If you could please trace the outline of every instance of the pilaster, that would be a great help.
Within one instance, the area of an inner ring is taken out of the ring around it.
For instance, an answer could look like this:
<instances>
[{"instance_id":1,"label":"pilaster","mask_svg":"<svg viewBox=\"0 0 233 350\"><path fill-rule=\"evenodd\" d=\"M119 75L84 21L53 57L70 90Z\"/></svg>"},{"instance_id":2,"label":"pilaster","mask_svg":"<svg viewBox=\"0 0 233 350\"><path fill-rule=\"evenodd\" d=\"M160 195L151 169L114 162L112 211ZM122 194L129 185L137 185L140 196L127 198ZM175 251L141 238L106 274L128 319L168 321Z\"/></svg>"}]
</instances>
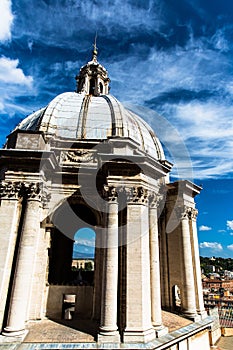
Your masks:
<instances>
[{"instance_id":1,"label":"pilaster","mask_svg":"<svg viewBox=\"0 0 233 350\"><path fill-rule=\"evenodd\" d=\"M196 321L198 320L198 316L196 310L196 300L194 280L193 265L192 253L191 238L190 228L189 221L191 208L186 206L180 206L176 208L176 212L180 220L181 230L181 240L182 250L183 266L183 270L181 294L181 311L186 317Z\"/></svg>"},{"instance_id":2,"label":"pilaster","mask_svg":"<svg viewBox=\"0 0 233 350\"><path fill-rule=\"evenodd\" d=\"M21 182L10 182L2 181L0 184L0 197L1 201L0 208L0 238L1 242L0 257L0 330L2 329L2 325L10 279L13 260L14 258L15 247L16 243L19 224L21 212L22 207L21 202L23 186Z\"/></svg>"},{"instance_id":3,"label":"pilaster","mask_svg":"<svg viewBox=\"0 0 233 350\"><path fill-rule=\"evenodd\" d=\"M105 239L106 248L105 249L103 276L102 290L101 315L101 320L99 332L98 337L98 342L102 343L109 342L120 342L120 336L118 331L117 322L117 298L118 276L118 203L117 198L118 196L115 187L105 187L105 197L108 201L108 212L107 233Z\"/></svg>"},{"instance_id":4,"label":"pilaster","mask_svg":"<svg viewBox=\"0 0 233 350\"><path fill-rule=\"evenodd\" d=\"M126 265L126 327L123 333L123 340L125 343L136 342L148 342L155 339L155 331L153 328L151 321L151 301L150 278L149 233L148 197L147 189L140 187L134 187L127 190L128 197L127 212L127 242Z\"/></svg>"},{"instance_id":5,"label":"pilaster","mask_svg":"<svg viewBox=\"0 0 233 350\"><path fill-rule=\"evenodd\" d=\"M166 334L169 330L163 326L162 322L161 299L160 274L160 264L159 249L158 226L158 216L157 212L160 201L162 197L154 193L150 195L149 205L150 203L149 210L149 230L150 252L150 265L151 299L151 314L152 324L156 332L156 336L159 337Z\"/></svg>"},{"instance_id":6,"label":"pilaster","mask_svg":"<svg viewBox=\"0 0 233 350\"><path fill-rule=\"evenodd\" d=\"M204 306L203 294L201 276L200 260L199 253L198 241L197 230L196 220L198 212L196 208L191 208L189 212L190 225L191 241L192 248L193 264L193 268L194 278L195 288L196 302L197 312L201 317L203 319L207 317L207 313Z\"/></svg>"}]
</instances>

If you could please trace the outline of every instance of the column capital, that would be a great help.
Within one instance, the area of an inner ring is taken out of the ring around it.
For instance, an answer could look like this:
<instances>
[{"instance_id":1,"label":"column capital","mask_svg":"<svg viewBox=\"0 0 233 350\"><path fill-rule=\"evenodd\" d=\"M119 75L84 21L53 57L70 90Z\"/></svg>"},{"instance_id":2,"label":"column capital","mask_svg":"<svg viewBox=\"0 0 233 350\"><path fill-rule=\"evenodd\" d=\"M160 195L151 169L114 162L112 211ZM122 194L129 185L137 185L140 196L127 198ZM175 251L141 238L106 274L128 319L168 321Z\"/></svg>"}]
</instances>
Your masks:
<instances>
[{"instance_id":1,"label":"column capital","mask_svg":"<svg viewBox=\"0 0 233 350\"><path fill-rule=\"evenodd\" d=\"M195 208L190 208L190 220L196 221L198 213L198 210Z\"/></svg>"},{"instance_id":2,"label":"column capital","mask_svg":"<svg viewBox=\"0 0 233 350\"><path fill-rule=\"evenodd\" d=\"M33 183L25 184L25 188L26 196L28 200L41 201L42 205L45 206L45 204L49 201L51 196L46 185L42 182L36 182L38 183Z\"/></svg>"},{"instance_id":3,"label":"column capital","mask_svg":"<svg viewBox=\"0 0 233 350\"><path fill-rule=\"evenodd\" d=\"M185 219L192 220L196 220L197 214L198 214L198 210L195 208L190 207L185 205L180 205L175 208L175 211L178 219L180 220Z\"/></svg>"},{"instance_id":4,"label":"column capital","mask_svg":"<svg viewBox=\"0 0 233 350\"><path fill-rule=\"evenodd\" d=\"M105 185L103 189L103 196L105 200L109 202L118 203L118 193L116 187L113 186L109 186Z\"/></svg>"},{"instance_id":5,"label":"column capital","mask_svg":"<svg viewBox=\"0 0 233 350\"><path fill-rule=\"evenodd\" d=\"M152 192L149 193L149 198L148 198L149 200L150 208L158 208L160 205L164 197L163 196L163 195Z\"/></svg>"},{"instance_id":6,"label":"column capital","mask_svg":"<svg viewBox=\"0 0 233 350\"><path fill-rule=\"evenodd\" d=\"M148 190L141 186L135 186L133 187L125 188L125 190L128 202L130 202L140 204L146 204L148 203L148 199L149 193L148 195Z\"/></svg>"},{"instance_id":7,"label":"column capital","mask_svg":"<svg viewBox=\"0 0 233 350\"><path fill-rule=\"evenodd\" d=\"M24 184L21 182L2 181L0 183L0 199L17 199L23 196L24 190Z\"/></svg>"}]
</instances>

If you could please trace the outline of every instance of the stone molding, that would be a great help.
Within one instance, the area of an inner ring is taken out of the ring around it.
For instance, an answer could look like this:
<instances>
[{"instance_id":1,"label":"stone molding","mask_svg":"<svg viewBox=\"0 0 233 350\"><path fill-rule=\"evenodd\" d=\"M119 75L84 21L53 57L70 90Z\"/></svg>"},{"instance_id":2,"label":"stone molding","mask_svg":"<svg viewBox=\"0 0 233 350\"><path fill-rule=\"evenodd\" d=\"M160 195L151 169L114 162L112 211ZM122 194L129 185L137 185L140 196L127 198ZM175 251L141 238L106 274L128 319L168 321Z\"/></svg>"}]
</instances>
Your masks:
<instances>
[{"instance_id":1,"label":"stone molding","mask_svg":"<svg viewBox=\"0 0 233 350\"><path fill-rule=\"evenodd\" d=\"M80 163L85 162L85 163L89 162L93 162L92 163L97 161L96 159L95 152L93 152L85 150L76 150L72 151L61 151L60 158L60 162L63 163L69 164L70 163Z\"/></svg>"},{"instance_id":2,"label":"stone molding","mask_svg":"<svg viewBox=\"0 0 233 350\"><path fill-rule=\"evenodd\" d=\"M179 206L175 208L175 210L177 217L179 220L186 219L196 221L197 216L198 212L199 211L195 208L190 207L183 205L184 206Z\"/></svg>"}]
</instances>

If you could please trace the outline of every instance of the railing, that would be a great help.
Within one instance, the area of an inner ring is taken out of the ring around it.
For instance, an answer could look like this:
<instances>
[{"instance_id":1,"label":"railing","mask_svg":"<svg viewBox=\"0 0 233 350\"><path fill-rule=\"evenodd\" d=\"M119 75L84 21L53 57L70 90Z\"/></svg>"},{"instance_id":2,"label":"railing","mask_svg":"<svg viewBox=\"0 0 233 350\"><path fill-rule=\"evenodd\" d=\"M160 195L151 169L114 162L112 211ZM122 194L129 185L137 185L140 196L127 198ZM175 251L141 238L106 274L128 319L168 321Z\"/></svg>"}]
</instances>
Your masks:
<instances>
[{"instance_id":1,"label":"railing","mask_svg":"<svg viewBox=\"0 0 233 350\"><path fill-rule=\"evenodd\" d=\"M218 307L219 320L221 328L222 327L229 328L233 328L233 309L232 307L228 307L224 306L226 307Z\"/></svg>"},{"instance_id":2,"label":"railing","mask_svg":"<svg viewBox=\"0 0 233 350\"><path fill-rule=\"evenodd\" d=\"M216 311L214 312L217 312L219 317L219 323L220 327L229 328L233 328L233 310L232 301L228 303L225 302L227 301L215 300L211 299L213 300L208 299L208 300L209 301L205 300L205 307L208 312L211 315L215 309Z\"/></svg>"}]
</instances>

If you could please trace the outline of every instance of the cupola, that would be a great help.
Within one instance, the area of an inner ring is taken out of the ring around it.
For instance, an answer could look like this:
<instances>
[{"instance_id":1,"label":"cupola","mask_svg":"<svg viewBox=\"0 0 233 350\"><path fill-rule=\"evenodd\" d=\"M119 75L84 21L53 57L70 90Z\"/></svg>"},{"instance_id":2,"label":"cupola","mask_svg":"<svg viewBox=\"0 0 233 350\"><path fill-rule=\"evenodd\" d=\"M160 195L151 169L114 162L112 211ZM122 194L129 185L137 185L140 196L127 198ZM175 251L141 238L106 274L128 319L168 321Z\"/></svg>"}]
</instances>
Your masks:
<instances>
[{"instance_id":1,"label":"cupola","mask_svg":"<svg viewBox=\"0 0 233 350\"><path fill-rule=\"evenodd\" d=\"M92 60L87 63L86 65L82 66L80 70L79 75L76 76L77 86L76 93L84 93L87 95L97 96L101 95L105 95L109 93L109 85L110 79L109 79L107 70L99 63L97 59L98 52L95 41L94 48L92 54Z\"/></svg>"}]
</instances>

